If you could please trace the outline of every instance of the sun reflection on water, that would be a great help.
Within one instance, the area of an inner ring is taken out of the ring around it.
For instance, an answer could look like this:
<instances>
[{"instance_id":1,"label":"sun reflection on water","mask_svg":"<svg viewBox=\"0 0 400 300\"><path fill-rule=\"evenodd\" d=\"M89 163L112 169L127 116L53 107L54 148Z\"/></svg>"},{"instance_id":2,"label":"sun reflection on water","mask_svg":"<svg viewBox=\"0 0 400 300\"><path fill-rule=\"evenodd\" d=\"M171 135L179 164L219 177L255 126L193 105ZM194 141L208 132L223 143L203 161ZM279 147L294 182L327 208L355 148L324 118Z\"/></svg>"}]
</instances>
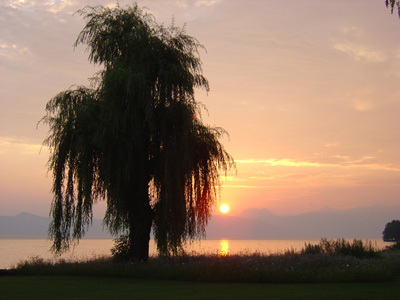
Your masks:
<instances>
[{"instance_id":1,"label":"sun reflection on water","mask_svg":"<svg viewBox=\"0 0 400 300\"><path fill-rule=\"evenodd\" d=\"M229 256L229 241L227 240L222 240L221 239L220 244L218 255L220 257L224 257Z\"/></svg>"}]
</instances>

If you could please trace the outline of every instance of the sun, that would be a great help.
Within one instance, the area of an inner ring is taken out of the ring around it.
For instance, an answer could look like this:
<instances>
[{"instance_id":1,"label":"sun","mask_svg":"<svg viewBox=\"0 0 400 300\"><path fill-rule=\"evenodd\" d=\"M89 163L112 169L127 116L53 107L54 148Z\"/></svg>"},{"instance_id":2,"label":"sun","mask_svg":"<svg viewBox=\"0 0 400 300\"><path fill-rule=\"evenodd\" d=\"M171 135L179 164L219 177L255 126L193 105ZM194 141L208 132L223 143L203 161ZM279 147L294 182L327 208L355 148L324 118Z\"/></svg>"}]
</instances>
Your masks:
<instances>
[{"instance_id":1,"label":"sun","mask_svg":"<svg viewBox=\"0 0 400 300\"><path fill-rule=\"evenodd\" d=\"M229 212L229 206L225 204L224 204L220 206L220 211L225 214Z\"/></svg>"}]
</instances>

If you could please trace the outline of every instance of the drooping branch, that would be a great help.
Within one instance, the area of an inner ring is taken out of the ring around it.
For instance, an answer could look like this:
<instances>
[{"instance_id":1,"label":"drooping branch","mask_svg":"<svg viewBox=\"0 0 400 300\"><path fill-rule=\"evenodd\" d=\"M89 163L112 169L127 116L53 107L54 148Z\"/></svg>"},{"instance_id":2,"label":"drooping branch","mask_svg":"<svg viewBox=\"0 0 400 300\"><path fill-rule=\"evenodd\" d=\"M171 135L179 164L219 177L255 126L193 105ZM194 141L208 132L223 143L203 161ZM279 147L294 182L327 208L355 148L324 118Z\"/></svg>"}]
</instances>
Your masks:
<instances>
[{"instance_id":1,"label":"drooping branch","mask_svg":"<svg viewBox=\"0 0 400 300\"><path fill-rule=\"evenodd\" d=\"M41 120L50 126L50 134L44 142L50 149L50 156L48 166L53 173L53 184L52 191L54 195L50 213L53 219L49 229L49 236L54 239L53 250L58 253L68 249L71 238L81 238L92 221L92 205L96 198L103 195L103 191L98 169L99 152L94 143L94 135L97 125L98 104L95 91L82 87L62 92L48 102L46 107L47 115Z\"/></svg>"},{"instance_id":2,"label":"drooping branch","mask_svg":"<svg viewBox=\"0 0 400 300\"><path fill-rule=\"evenodd\" d=\"M397 7L399 19L400 17L400 1L394 0L385 0L386 7L390 7L391 11L391 13L392 15L395 7L396 5Z\"/></svg>"}]
</instances>

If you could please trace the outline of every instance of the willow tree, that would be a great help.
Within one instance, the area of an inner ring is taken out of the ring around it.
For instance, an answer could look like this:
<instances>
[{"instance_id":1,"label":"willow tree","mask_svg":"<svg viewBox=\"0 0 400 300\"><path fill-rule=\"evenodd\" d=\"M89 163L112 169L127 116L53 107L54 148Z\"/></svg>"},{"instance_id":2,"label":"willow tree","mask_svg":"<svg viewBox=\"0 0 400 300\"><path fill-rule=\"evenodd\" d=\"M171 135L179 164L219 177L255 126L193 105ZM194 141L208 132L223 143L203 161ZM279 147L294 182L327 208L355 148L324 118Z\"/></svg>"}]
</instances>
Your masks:
<instances>
[{"instance_id":1,"label":"willow tree","mask_svg":"<svg viewBox=\"0 0 400 300\"><path fill-rule=\"evenodd\" d=\"M74 45L86 44L90 62L101 65L103 69L97 74L94 88L76 87L60 93L48 102L43 120L50 128L49 135L45 142L50 148L49 169L53 174L53 201L51 207L52 222L48 232L53 241L53 250L58 253L69 248L71 241L81 238L91 224L93 204L97 201L108 201L104 222L113 235L126 236L128 259L147 260L150 235L152 227L160 255L174 255L180 251L185 240L202 236L216 200L219 184L219 172L225 172L233 165L233 160L219 141L225 130L204 125L199 117L201 108L195 100L195 88L209 89L208 82L202 73L199 51L202 47L196 39L186 34L184 30L173 25L165 27L156 23L153 17L136 6L124 8L87 7L78 13L87 21Z\"/></svg>"}]
</instances>

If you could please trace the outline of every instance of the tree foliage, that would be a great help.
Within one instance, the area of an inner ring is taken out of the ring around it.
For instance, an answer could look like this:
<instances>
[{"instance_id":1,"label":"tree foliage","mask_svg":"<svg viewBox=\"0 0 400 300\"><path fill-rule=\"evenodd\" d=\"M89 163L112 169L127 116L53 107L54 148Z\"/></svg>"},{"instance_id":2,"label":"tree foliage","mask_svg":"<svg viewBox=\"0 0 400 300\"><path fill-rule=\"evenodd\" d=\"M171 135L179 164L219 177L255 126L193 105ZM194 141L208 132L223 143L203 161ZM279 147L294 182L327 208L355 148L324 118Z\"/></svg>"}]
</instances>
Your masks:
<instances>
[{"instance_id":1,"label":"tree foliage","mask_svg":"<svg viewBox=\"0 0 400 300\"><path fill-rule=\"evenodd\" d=\"M383 232L382 231L383 236L383 240L386 242L396 242L400 241L400 220L392 220L391 222L387 223Z\"/></svg>"},{"instance_id":2,"label":"tree foliage","mask_svg":"<svg viewBox=\"0 0 400 300\"><path fill-rule=\"evenodd\" d=\"M395 7L396 5L398 13L398 14L400 18L400 1L396 0L385 0L386 7L390 7L392 15Z\"/></svg>"},{"instance_id":3,"label":"tree foliage","mask_svg":"<svg viewBox=\"0 0 400 300\"><path fill-rule=\"evenodd\" d=\"M201 108L195 100L195 88L209 89L208 82L202 73L199 51L203 46L194 38L186 34L184 30L173 25L167 27L157 24L152 16L144 12L138 5L125 8L88 7L78 12L87 22L74 45L87 44L90 62L103 66L103 70L96 75L94 88L76 87L60 93L48 102L43 120L51 128L45 143L51 150L49 168L53 173L53 201L51 207L52 222L48 233L54 241L53 250L59 252L68 249L71 240L81 238L92 221L92 204L103 199L108 202L104 222L114 235L126 235L130 259L147 260L149 236L152 227L160 254L164 255L177 254L181 249L183 241L204 235L206 225L216 200L219 185L219 172L228 170L233 164L233 160L218 140L226 133L223 129L206 126L201 122Z\"/></svg>"}]
</instances>

